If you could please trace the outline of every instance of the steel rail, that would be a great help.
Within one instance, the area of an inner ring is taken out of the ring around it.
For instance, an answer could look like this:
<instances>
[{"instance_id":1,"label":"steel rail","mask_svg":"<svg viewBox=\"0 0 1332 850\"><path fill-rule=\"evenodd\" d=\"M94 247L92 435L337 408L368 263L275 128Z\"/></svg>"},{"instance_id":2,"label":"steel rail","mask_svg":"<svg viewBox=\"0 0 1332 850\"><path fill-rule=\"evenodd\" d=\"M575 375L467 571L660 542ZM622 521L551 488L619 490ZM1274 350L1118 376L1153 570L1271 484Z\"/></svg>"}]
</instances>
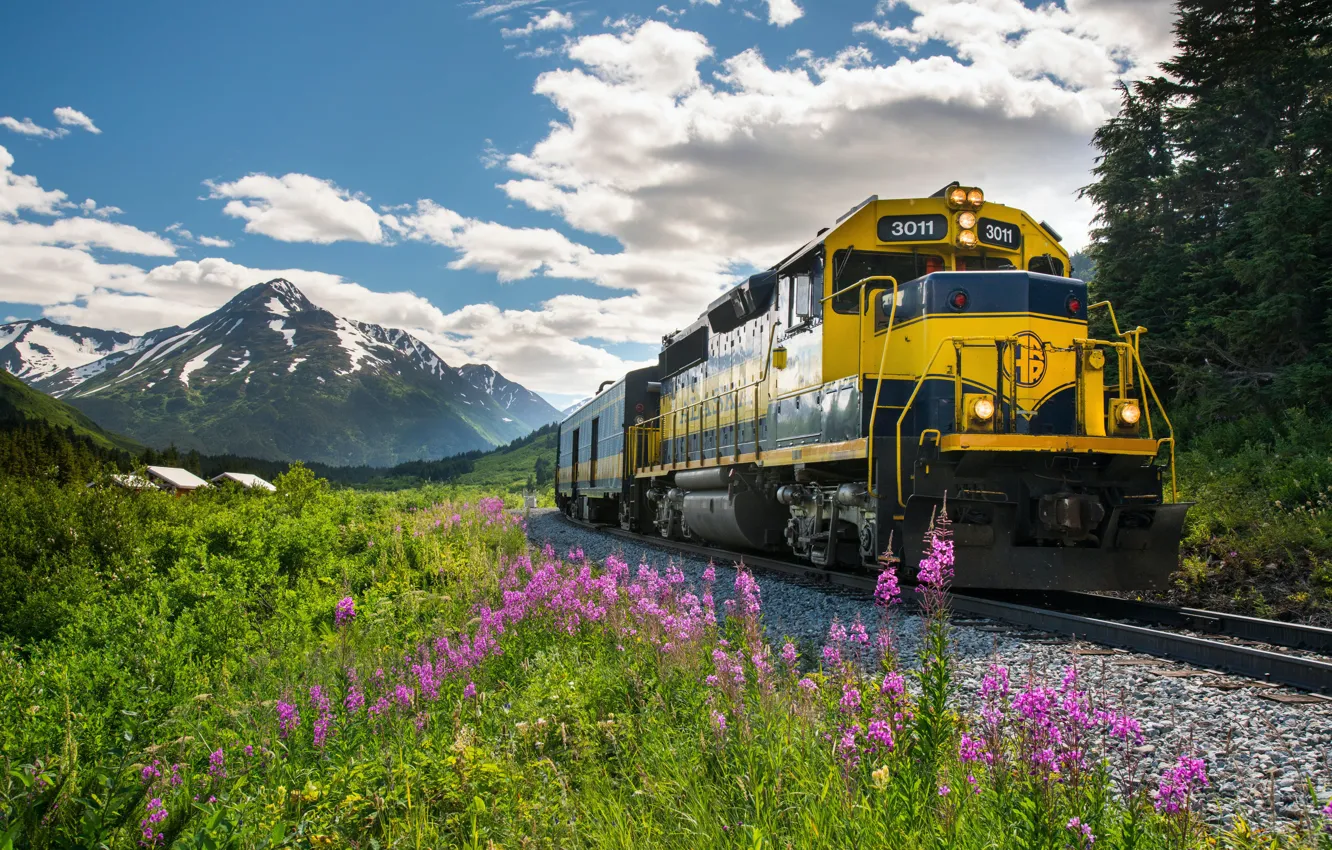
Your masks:
<instances>
[{"instance_id":1,"label":"steel rail","mask_svg":"<svg viewBox=\"0 0 1332 850\"><path fill-rule=\"evenodd\" d=\"M955 611L1140 653L1183 662L1252 679L1291 686L1301 690L1332 694L1332 662L1214 640L1057 609L1061 605L1110 616L1122 615L1126 619L1155 619L1165 625L1200 630L1207 625L1228 636L1274 643L1276 637L1315 649L1326 646L1319 641L1332 639L1332 630L1191 609L1172 609L1168 606L1079 593L1044 591L996 593L983 592L949 593L950 607ZM702 545L632 533L616 526L597 525L572 519L560 513L571 524L633 542L713 559L721 558L762 570L787 575L809 585L841 587L868 596L873 590L877 579L871 575L831 571L756 554L735 552ZM1018 596L1056 607L1040 607L1008 601L1002 596Z\"/></svg>"}]
</instances>

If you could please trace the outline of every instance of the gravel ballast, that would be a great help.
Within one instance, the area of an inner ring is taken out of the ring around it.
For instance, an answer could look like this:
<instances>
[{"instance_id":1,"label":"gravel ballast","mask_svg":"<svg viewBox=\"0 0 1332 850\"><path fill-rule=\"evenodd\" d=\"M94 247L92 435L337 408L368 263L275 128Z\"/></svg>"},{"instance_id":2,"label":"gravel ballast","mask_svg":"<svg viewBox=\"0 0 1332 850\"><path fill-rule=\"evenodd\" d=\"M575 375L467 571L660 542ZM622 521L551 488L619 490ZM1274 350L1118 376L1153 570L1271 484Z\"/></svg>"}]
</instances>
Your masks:
<instances>
[{"instance_id":1,"label":"gravel ballast","mask_svg":"<svg viewBox=\"0 0 1332 850\"><path fill-rule=\"evenodd\" d=\"M1150 783L1183 752L1205 757L1211 786L1205 791L1204 811L1211 822L1226 823L1237 813L1253 825L1269 827L1314 816L1307 789L1311 782L1322 801L1332 794L1332 701L1292 705L1271 700L1270 696L1292 692L1216 675L1190 676L1197 668L1134 654L1078 655L1096 647L1080 642L1051 642L1051 638L987 624L954 623L953 635L957 664L957 687L964 704L973 699L987 666L997 661L1009 667L1015 685L1029 677L1056 686L1065 667L1076 664L1082 684L1106 701L1140 719L1146 739L1141 768ZM827 589L804 586L759 570L755 574L762 593L764 622L773 643L789 637L797 642L805 659L816 658L834 617L848 624L859 617L873 633L881 614L867 598ZM643 561L661 569L673 562L696 584L708 561L651 544L632 542L568 523L556 510L532 510L528 519L528 537L535 545L550 543L561 556L578 547L595 563L616 552L634 566ZM893 617L895 642L904 665L910 667L916 655L921 618L899 610ZM730 597L735 571L729 563L717 562L716 602ZM1224 679L1227 690L1202 683Z\"/></svg>"}]
</instances>

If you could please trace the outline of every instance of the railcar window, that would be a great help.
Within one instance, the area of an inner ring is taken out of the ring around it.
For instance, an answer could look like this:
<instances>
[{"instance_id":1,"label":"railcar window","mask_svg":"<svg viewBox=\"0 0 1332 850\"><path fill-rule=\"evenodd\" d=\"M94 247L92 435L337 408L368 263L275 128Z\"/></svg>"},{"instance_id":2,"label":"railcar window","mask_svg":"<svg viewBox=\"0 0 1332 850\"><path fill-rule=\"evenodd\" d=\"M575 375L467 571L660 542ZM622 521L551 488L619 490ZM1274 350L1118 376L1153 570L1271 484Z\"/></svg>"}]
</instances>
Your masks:
<instances>
[{"instance_id":1,"label":"railcar window","mask_svg":"<svg viewBox=\"0 0 1332 850\"><path fill-rule=\"evenodd\" d=\"M844 249L833 253L833 293L839 293L832 300L833 311L842 314L857 314L860 304L861 294L859 290L841 291L868 277L888 275L894 277L901 284L942 268L942 258L932 255L905 253L863 251ZM866 286L871 292L885 288L882 282L875 282Z\"/></svg>"},{"instance_id":2,"label":"railcar window","mask_svg":"<svg viewBox=\"0 0 1332 850\"><path fill-rule=\"evenodd\" d=\"M956 260L956 271L1007 270L1016 270L1014 264L1007 258L991 256L958 256Z\"/></svg>"},{"instance_id":3,"label":"railcar window","mask_svg":"<svg viewBox=\"0 0 1332 850\"><path fill-rule=\"evenodd\" d=\"M1064 277L1064 264L1059 258L1052 255L1047 254L1031 258L1027 270L1047 274Z\"/></svg>"}]
</instances>

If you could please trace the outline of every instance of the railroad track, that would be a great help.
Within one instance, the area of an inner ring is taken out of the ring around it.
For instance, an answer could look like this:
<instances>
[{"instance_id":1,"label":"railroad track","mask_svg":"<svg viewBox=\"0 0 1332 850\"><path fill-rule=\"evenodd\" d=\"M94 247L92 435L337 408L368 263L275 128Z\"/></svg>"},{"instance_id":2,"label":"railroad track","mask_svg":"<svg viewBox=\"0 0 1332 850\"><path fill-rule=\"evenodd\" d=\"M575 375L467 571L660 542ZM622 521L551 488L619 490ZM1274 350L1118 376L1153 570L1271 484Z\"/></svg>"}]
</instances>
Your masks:
<instances>
[{"instance_id":1,"label":"railroad track","mask_svg":"<svg viewBox=\"0 0 1332 850\"><path fill-rule=\"evenodd\" d=\"M954 612L1199 666L1203 668L1316 693L1332 694L1332 629L1066 591L977 591L949 594ZM782 575L806 585L839 588L857 595L871 595L877 579L867 574L828 572L806 565L751 553L734 552L696 544L634 534L615 526L588 523L564 517L567 522L626 540L703 557L745 563L748 567ZM1208 637L1181 633L1172 629L1206 633ZM1293 654L1282 650L1301 650L1307 655Z\"/></svg>"}]
</instances>

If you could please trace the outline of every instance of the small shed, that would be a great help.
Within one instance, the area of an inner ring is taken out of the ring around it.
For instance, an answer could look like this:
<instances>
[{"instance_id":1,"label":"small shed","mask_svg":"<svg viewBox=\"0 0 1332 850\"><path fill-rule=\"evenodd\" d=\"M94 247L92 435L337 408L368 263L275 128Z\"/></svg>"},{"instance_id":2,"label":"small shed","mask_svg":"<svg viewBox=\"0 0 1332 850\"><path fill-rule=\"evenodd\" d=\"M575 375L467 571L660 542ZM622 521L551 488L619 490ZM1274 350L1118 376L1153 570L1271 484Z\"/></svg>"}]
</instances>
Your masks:
<instances>
[{"instance_id":1,"label":"small shed","mask_svg":"<svg viewBox=\"0 0 1332 850\"><path fill-rule=\"evenodd\" d=\"M184 469L179 468L155 466L147 466L146 471L147 475L160 489L178 494L212 486L207 481Z\"/></svg>"},{"instance_id":2,"label":"small shed","mask_svg":"<svg viewBox=\"0 0 1332 850\"><path fill-rule=\"evenodd\" d=\"M123 488L137 491L157 489L155 484L148 478L132 474L112 474L110 478L113 484ZM97 482L93 482L88 486L94 486Z\"/></svg>"},{"instance_id":3,"label":"small shed","mask_svg":"<svg viewBox=\"0 0 1332 850\"><path fill-rule=\"evenodd\" d=\"M230 481L246 489L257 489L272 492L276 492L276 487L266 480L257 475L248 473L224 472L210 479L215 485Z\"/></svg>"}]
</instances>

